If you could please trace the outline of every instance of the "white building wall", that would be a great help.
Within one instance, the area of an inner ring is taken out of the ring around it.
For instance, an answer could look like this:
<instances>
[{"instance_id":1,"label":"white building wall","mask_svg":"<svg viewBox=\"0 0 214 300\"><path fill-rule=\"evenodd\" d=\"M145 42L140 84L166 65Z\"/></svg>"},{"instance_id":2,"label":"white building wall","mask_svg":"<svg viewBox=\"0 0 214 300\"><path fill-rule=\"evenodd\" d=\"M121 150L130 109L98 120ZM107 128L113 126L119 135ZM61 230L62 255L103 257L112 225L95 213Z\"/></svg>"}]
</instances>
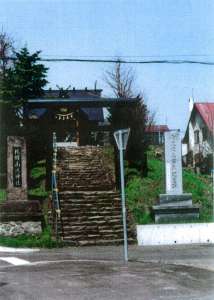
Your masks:
<instances>
[{"instance_id":1,"label":"white building wall","mask_svg":"<svg viewBox=\"0 0 214 300\"><path fill-rule=\"evenodd\" d=\"M203 157L205 157L209 154L212 153L212 136L208 135L206 140L203 140L203 129L204 127L207 128L207 126L204 122L200 115L198 113L190 120L189 125L189 135L188 152L191 151L193 151L193 155L195 155L199 153L202 153ZM197 145L195 142L195 134L194 134L198 129L199 135L199 142Z\"/></svg>"},{"instance_id":2,"label":"white building wall","mask_svg":"<svg viewBox=\"0 0 214 300\"><path fill-rule=\"evenodd\" d=\"M193 151L194 145L194 130L193 126L192 121L190 121L189 126L189 138L188 151Z\"/></svg>"}]
</instances>

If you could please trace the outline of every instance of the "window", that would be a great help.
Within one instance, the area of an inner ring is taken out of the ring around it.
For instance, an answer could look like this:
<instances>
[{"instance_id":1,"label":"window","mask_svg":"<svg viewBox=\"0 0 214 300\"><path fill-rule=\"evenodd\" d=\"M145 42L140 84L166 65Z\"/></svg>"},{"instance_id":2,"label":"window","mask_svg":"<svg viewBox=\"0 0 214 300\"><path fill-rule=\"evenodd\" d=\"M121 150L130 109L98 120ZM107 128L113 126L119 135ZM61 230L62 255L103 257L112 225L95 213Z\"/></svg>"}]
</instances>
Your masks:
<instances>
[{"instance_id":1,"label":"window","mask_svg":"<svg viewBox=\"0 0 214 300\"><path fill-rule=\"evenodd\" d=\"M206 141L207 139L207 128L205 127L203 127L202 130L203 141Z\"/></svg>"},{"instance_id":2,"label":"window","mask_svg":"<svg viewBox=\"0 0 214 300\"><path fill-rule=\"evenodd\" d=\"M194 133L194 142L195 144L199 144L199 130L195 130Z\"/></svg>"}]
</instances>

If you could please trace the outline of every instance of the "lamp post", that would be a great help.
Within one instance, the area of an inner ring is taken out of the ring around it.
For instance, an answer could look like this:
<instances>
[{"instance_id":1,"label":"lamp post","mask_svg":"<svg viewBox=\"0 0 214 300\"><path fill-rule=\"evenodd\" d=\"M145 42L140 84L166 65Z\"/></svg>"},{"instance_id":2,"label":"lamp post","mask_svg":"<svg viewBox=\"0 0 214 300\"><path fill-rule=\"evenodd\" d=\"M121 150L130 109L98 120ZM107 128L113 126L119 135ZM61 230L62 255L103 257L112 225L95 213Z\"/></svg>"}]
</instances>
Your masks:
<instances>
[{"instance_id":1,"label":"lamp post","mask_svg":"<svg viewBox=\"0 0 214 300\"><path fill-rule=\"evenodd\" d=\"M126 213L125 196L125 192L124 173L124 165L123 150L126 150L127 145L130 131L130 129L122 129L115 132L114 133L114 137L119 151L120 157L120 175L121 189L122 209L123 225L124 245L124 258L125 262L128 262L128 251L127 232Z\"/></svg>"}]
</instances>

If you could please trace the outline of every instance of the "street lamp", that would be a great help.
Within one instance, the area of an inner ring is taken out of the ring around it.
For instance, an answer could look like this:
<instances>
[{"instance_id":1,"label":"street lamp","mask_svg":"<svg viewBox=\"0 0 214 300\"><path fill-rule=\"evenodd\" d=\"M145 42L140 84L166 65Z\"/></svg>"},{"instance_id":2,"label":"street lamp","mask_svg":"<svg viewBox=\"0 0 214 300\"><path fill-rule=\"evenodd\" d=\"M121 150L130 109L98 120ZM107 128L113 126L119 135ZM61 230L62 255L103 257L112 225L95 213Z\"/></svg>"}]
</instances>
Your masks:
<instances>
[{"instance_id":1,"label":"street lamp","mask_svg":"<svg viewBox=\"0 0 214 300\"><path fill-rule=\"evenodd\" d=\"M124 245L124 258L125 262L128 262L128 250L127 233L126 214L125 197L125 193L124 174L124 165L123 150L126 150L127 145L130 132L130 129L122 129L115 132L114 133L114 137L119 151L120 157L120 175L121 189L122 207L123 225Z\"/></svg>"}]
</instances>

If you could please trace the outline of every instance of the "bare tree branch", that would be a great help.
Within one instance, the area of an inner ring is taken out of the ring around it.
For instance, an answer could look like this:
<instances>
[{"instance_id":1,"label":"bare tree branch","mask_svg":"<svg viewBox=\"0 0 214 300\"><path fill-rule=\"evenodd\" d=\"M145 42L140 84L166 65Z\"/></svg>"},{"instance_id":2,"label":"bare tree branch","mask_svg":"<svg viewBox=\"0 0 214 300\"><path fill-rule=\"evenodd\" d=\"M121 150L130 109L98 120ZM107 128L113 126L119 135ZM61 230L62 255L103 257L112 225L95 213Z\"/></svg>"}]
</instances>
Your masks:
<instances>
[{"instance_id":1,"label":"bare tree branch","mask_svg":"<svg viewBox=\"0 0 214 300\"><path fill-rule=\"evenodd\" d=\"M8 57L12 55L11 54L14 50L14 45L13 47L14 42L12 38L5 32L2 30L0 33L0 72L1 72L3 76L8 65L9 61Z\"/></svg>"}]
</instances>

